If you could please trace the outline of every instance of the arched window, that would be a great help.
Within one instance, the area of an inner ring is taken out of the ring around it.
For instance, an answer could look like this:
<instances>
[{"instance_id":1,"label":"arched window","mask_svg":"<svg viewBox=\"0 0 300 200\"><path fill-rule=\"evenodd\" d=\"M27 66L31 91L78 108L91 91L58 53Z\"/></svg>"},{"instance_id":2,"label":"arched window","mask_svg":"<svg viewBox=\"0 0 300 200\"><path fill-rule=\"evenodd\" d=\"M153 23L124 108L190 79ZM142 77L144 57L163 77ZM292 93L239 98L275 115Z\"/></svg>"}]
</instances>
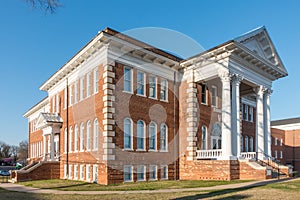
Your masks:
<instances>
[{"instance_id":1,"label":"arched window","mask_svg":"<svg viewBox=\"0 0 300 200\"><path fill-rule=\"evenodd\" d=\"M202 126L202 148L201 146L202 150L206 150L207 148L207 144L206 146L207 142L207 127L206 126Z\"/></svg>"},{"instance_id":2,"label":"arched window","mask_svg":"<svg viewBox=\"0 0 300 200\"><path fill-rule=\"evenodd\" d=\"M94 140L93 145L94 143L93 147L95 151L96 150L98 149L98 119L95 119L94 122L94 138L93 138Z\"/></svg>"},{"instance_id":3,"label":"arched window","mask_svg":"<svg viewBox=\"0 0 300 200\"><path fill-rule=\"evenodd\" d=\"M167 137L168 139L167 134L168 134L167 125L163 123L162 125L161 123L160 132L160 150L163 151L167 151Z\"/></svg>"},{"instance_id":4,"label":"arched window","mask_svg":"<svg viewBox=\"0 0 300 200\"><path fill-rule=\"evenodd\" d=\"M84 149L84 141L85 143L84 136L84 125L85 124L81 123L80 128L80 151L83 151Z\"/></svg>"},{"instance_id":5,"label":"arched window","mask_svg":"<svg viewBox=\"0 0 300 200\"><path fill-rule=\"evenodd\" d=\"M144 150L145 148L145 135L144 122L142 120L138 120L137 123L137 149L140 150Z\"/></svg>"},{"instance_id":6,"label":"arched window","mask_svg":"<svg viewBox=\"0 0 300 200\"><path fill-rule=\"evenodd\" d=\"M71 125L69 132L69 152L72 152L73 151L72 144L73 140L72 142L73 138L72 136L73 132L72 126Z\"/></svg>"},{"instance_id":7,"label":"arched window","mask_svg":"<svg viewBox=\"0 0 300 200\"><path fill-rule=\"evenodd\" d=\"M89 120L87 123L87 134L86 132L87 138L87 145L86 146L87 150L90 150L91 148L91 124Z\"/></svg>"},{"instance_id":8,"label":"arched window","mask_svg":"<svg viewBox=\"0 0 300 200\"><path fill-rule=\"evenodd\" d=\"M157 139L157 126L155 122L151 122L149 126L149 149L152 150L156 150L157 146L156 137Z\"/></svg>"},{"instance_id":9,"label":"arched window","mask_svg":"<svg viewBox=\"0 0 300 200\"><path fill-rule=\"evenodd\" d=\"M64 152L67 152L67 128L65 128L64 131Z\"/></svg>"},{"instance_id":10,"label":"arched window","mask_svg":"<svg viewBox=\"0 0 300 200\"><path fill-rule=\"evenodd\" d=\"M78 151L78 127L79 126L75 125L75 133L74 146L74 151Z\"/></svg>"},{"instance_id":11,"label":"arched window","mask_svg":"<svg viewBox=\"0 0 300 200\"><path fill-rule=\"evenodd\" d=\"M131 119L127 118L125 118L124 121L124 149L132 149L132 123Z\"/></svg>"}]
</instances>

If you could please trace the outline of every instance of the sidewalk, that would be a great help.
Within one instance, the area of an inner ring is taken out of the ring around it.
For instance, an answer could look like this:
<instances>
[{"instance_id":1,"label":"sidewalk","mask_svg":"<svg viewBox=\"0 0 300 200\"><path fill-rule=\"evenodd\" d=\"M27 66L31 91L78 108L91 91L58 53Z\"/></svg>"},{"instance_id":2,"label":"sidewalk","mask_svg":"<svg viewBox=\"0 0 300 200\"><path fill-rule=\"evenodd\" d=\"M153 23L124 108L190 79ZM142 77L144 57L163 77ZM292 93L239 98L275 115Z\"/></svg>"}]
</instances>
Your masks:
<instances>
[{"instance_id":1,"label":"sidewalk","mask_svg":"<svg viewBox=\"0 0 300 200\"><path fill-rule=\"evenodd\" d=\"M53 194L82 194L86 195L91 194L89 195L111 194L125 194L148 193L170 193L175 192L198 191L219 190L230 189L243 188L261 186L266 185L272 183L281 182L285 182L297 180L300 180L300 176L299 178L284 178L279 180L277 179L266 180L260 181L254 181L242 183L223 185L209 187L193 188L172 189L152 190L147 190L125 191L63 191L57 190L43 189L28 187L22 185L10 183L0 183L0 188L2 188L9 191L13 191L29 193Z\"/></svg>"}]
</instances>

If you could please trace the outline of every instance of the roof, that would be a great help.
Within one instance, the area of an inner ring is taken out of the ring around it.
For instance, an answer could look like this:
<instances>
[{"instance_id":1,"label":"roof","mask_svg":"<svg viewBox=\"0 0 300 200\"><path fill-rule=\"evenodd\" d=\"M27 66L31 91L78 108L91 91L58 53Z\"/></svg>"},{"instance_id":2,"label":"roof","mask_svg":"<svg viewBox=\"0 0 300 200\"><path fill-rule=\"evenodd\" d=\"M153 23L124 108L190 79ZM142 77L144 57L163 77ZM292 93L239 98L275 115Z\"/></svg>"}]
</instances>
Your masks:
<instances>
[{"instance_id":1,"label":"roof","mask_svg":"<svg viewBox=\"0 0 300 200\"><path fill-rule=\"evenodd\" d=\"M44 106L48 104L49 102L48 96L47 96L39 102L33 106L24 114L23 113L23 117L29 117L31 114L40 109Z\"/></svg>"},{"instance_id":2,"label":"roof","mask_svg":"<svg viewBox=\"0 0 300 200\"><path fill-rule=\"evenodd\" d=\"M59 114L55 113L40 113L40 114L37 120L36 125L38 128L42 128L48 126L52 124L59 124L63 123L63 121Z\"/></svg>"},{"instance_id":3,"label":"roof","mask_svg":"<svg viewBox=\"0 0 300 200\"><path fill-rule=\"evenodd\" d=\"M271 121L271 126L277 126L286 125L300 123L300 117L298 118L294 118L284 119Z\"/></svg>"}]
</instances>

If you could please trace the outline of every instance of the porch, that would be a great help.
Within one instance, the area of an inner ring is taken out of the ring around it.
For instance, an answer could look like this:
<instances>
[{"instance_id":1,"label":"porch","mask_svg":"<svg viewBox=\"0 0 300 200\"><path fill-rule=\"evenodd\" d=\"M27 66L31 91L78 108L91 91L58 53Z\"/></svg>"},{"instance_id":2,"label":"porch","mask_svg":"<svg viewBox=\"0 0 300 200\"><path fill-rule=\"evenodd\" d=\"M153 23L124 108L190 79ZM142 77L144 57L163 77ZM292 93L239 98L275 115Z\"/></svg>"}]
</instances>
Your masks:
<instances>
[{"instance_id":1,"label":"porch","mask_svg":"<svg viewBox=\"0 0 300 200\"><path fill-rule=\"evenodd\" d=\"M207 159L218 160L222 160L223 158L223 156L222 149L213 149L211 150L197 150L196 153L196 159L198 160ZM238 158L238 159L249 160L257 160L257 152L241 152L239 157Z\"/></svg>"}]
</instances>

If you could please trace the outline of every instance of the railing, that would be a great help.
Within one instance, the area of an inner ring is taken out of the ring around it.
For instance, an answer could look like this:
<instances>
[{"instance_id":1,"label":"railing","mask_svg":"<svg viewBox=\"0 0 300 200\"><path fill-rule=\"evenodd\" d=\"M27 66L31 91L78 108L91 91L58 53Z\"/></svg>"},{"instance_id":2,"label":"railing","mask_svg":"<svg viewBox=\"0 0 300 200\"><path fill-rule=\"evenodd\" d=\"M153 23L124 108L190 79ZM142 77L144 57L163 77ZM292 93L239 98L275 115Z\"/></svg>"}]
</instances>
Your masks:
<instances>
[{"instance_id":1,"label":"railing","mask_svg":"<svg viewBox=\"0 0 300 200\"><path fill-rule=\"evenodd\" d=\"M256 152L242 152L240 155L242 159L251 160L253 159L256 160Z\"/></svg>"},{"instance_id":2,"label":"railing","mask_svg":"<svg viewBox=\"0 0 300 200\"><path fill-rule=\"evenodd\" d=\"M214 150L197 150L196 153L197 153L196 155L196 159L216 159L222 156L222 151L221 149L218 149Z\"/></svg>"}]
</instances>

